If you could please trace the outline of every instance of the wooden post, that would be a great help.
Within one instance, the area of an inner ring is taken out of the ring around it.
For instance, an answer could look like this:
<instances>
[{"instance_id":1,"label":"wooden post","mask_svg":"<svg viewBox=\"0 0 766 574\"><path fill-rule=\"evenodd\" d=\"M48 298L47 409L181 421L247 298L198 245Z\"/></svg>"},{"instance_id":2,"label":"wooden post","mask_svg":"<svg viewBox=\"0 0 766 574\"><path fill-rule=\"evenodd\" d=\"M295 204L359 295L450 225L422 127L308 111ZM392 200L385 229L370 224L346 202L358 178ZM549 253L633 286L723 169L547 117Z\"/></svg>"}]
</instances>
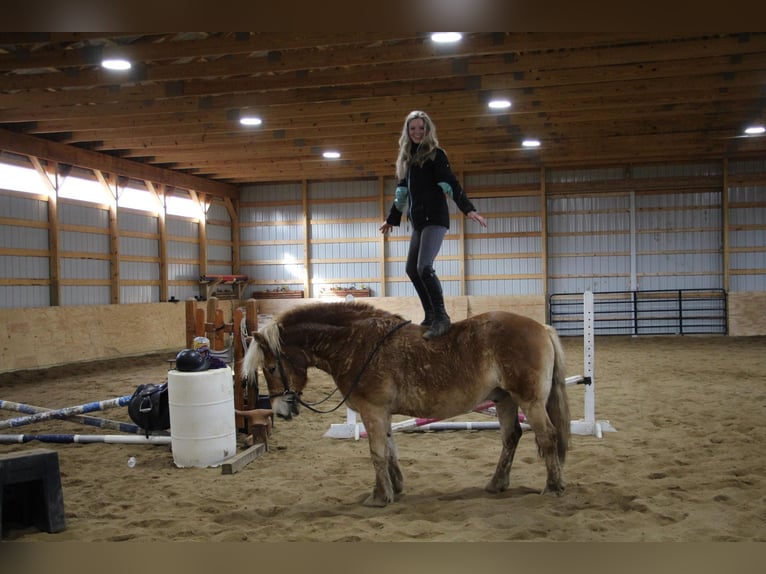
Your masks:
<instances>
[{"instance_id":1,"label":"wooden post","mask_svg":"<svg viewBox=\"0 0 766 574\"><path fill-rule=\"evenodd\" d=\"M213 326L214 330L214 336L211 340L211 349L218 351L223 350L225 346L224 341L225 330L226 332L223 316L223 309L216 309L215 313Z\"/></svg>"},{"instance_id":2,"label":"wooden post","mask_svg":"<svg viewBox=\"0 0 766 574\"><path fill-rule=\"evenodd\" d=\"M207 300L205 323L205 336L210 340L211 350L213 347L215 335L215 323L217 303L217 297L211 297Z\"/></svg>"},{"instance_id":3,"label":"wooden post","mask_svg":"<svg viewBox=\"0 0 766 574\"><path fill-rule=\"evenodd\" d=\"M244 357L244 348L242 338L240 335L240 326L245 317L246 312L244 307L237 307L233 313L233 330L232 334L233 338L234 358L234 391L235 409L241 411L246 410L245 399L245 387L241 378L242 364ZM247 432L247 423L245 418L240 415L236 415L236 429L244 428Z\"/></svg>"},{"instance_id":4,"label":"wooden post","mask_svg":"<svg viewBox=\"0 0 766 574\"><path fill-rule=\"evenodd\" d=\"M186 348L192 348L193 339L196 335L196 300L192 299L187 299L185 303L186 333Z\"/></svg>"}]
</instances>

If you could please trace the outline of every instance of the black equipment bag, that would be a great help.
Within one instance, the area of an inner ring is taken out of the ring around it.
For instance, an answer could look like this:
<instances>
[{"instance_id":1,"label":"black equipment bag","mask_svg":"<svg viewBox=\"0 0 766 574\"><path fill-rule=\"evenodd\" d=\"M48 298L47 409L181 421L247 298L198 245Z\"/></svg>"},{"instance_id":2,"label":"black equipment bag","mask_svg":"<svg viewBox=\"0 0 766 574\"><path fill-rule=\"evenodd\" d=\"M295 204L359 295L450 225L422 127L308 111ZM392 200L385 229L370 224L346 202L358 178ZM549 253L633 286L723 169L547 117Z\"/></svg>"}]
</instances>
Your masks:
<instances>
[{"instance_id":1,"label":"black equipment bag","mask_svg":"<svg viewBox=\"0 0 766 574\"><path fill-rule=\"evenodd\" d=\"M145 431L147 439L150 431L159 430L166 430L170 428L170 423L167 382L158 385L152 384L143 384L138 386L131 397L128 404L128 412L131 420Z\"/></svg>"}]
</instances>

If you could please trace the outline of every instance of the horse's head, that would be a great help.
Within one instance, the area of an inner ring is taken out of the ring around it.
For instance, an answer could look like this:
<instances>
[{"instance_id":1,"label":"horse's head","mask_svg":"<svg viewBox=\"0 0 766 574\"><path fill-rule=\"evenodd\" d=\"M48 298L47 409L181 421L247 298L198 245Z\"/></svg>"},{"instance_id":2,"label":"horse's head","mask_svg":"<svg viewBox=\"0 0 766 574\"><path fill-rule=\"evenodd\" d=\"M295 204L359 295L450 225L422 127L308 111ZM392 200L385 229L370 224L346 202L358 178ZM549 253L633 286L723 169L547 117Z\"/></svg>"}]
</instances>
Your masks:
<instances>
[{"instance_id":1,"label":"horse's head","mask_svg":"<svg viewBox=\"0 0 766 574\"><path fill-rule=\"evenodd\" d=\"M252 342L246 352L242 367L242 377L254 377L258 369L262 370L266 381L272 408L277 416L288 420L299 414L300 395L307 382L308 362L305 355L299 350L283 346L280 339L279 325L275 321L259 332L254 333Z\"/></svg>"}]
</instances>

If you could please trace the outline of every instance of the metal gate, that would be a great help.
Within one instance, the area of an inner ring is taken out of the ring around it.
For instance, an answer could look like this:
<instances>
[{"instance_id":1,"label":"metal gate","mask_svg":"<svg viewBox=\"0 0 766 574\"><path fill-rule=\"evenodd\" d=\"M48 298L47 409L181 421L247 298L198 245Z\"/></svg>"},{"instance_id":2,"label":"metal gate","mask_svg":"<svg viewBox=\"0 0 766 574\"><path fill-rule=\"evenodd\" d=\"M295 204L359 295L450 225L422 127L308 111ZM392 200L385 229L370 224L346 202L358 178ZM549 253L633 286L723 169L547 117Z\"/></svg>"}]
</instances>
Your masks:
<instances>
[{"instance_id":1,"label":"metal gate","mask_svg":"<svg viewBox=\"0 0 766 574\"><path fill-rule=\"evenodd\" d=\"M672 335L695 334L727 334L727 303L726 292L722 289L680 289L678 290L620 291L594 293L594 330L596 335ZM560 293L549 296L549 323L563 336L583 335L583 293Z\"/></svg>"}]
</instances>

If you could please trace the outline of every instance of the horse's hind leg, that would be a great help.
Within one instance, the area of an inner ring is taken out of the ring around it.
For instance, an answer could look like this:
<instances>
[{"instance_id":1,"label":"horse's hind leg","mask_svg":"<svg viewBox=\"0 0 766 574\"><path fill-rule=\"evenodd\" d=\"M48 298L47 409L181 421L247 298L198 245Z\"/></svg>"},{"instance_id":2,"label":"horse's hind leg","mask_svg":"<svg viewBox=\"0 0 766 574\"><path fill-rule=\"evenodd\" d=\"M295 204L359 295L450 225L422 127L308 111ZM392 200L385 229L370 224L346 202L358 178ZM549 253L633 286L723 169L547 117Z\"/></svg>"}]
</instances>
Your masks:
<instances>
[{"instance_id":1,"label":"horse's hind leg","mask_svg":"<svg viewBox=\"0 0 766 574\"><path fill-rule=\"evenodd\" d=\"M522 430L518 418L518 407L511 397L507 396L496 403L496 410L500 426L502 438L502 451L494 475L484 489L492 493L502 492L508 488L510 479L510 471L517 447L522 434Z\"/></svg>"},{"instance_id":2,"label":"horse's hind leg","mask_svg":"<svg viewBox=\"0 0 766 574\"><path fill-rule=\"evenodd\" d=\"M392 431L388 429L387 434L388 469L394 494L400 494L403 490L403 476L398 461L398 453L396 444L394 440Z\"/></svg>"},{"instance_id":3,"label":"horse's hind leg","mask_svg":"<svg viewBox=\"0 0 766 574\"><path fill-rule=\"evenodd\" d=\"M561 465L558 453L555 427L549 418L544 405L537 401L525 408L526 419L534 432L539 454L544 458L547 471L547 482L543 493L550 492L561 494L564 490Z\"/></svg>"}]
</instances>

